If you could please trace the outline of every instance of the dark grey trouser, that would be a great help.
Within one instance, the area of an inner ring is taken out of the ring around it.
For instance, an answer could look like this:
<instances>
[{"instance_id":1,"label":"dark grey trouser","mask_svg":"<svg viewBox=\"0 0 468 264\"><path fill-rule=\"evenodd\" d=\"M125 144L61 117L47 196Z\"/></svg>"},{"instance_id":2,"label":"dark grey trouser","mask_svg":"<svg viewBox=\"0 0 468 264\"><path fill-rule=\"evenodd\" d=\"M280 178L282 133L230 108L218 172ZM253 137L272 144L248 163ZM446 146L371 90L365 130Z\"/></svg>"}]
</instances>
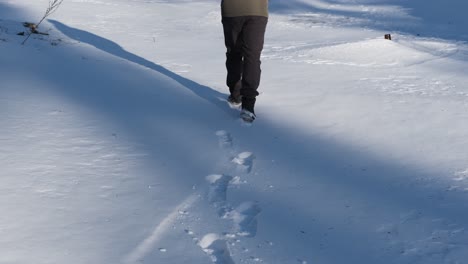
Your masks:
<instances>
[{"instance_id":1,"label":"dark grey trouser","mask_svg":"<svg viewBox=\"0 0 468 264\"><path fill-rule=\"evenodd\" d=\"M231 94L235 96L242 95L244 99L252 99L255 104L255 98L258 94L257 90L260 84L261 70L260 65L261 63L260 58L264 43L264 37L268 18L259 16L243 16L241 17L223 17L222 22L224 31L225 43L227 50L226 57L227 79L226 83L230 90Z\"/></svg>"}]
</instances>

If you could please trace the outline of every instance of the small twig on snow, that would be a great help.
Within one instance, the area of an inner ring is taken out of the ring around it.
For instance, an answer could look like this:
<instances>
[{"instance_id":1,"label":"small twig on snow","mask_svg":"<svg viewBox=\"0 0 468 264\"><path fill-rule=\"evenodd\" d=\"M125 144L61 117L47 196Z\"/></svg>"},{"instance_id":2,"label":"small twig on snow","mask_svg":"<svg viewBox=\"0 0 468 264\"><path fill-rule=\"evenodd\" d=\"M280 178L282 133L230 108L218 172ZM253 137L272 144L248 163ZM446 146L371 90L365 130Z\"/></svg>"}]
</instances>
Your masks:
<instances>
[{"instance_id":1,"label":"small twig on snow","mask_svg":"<svg viewBox=\"0 0 468 264\"><path fill-rule=\"evenodd\" d=\"M55 12L62 3L65 0L49 0L49 4L44 15L41 19L37 24L30 24L29 28L31 29L31 30L27 37L22 43L23 46L33 33L37 33L38 32L37 29L39 26L45 19L46 18Z\"/></svg>"}]
</instances>

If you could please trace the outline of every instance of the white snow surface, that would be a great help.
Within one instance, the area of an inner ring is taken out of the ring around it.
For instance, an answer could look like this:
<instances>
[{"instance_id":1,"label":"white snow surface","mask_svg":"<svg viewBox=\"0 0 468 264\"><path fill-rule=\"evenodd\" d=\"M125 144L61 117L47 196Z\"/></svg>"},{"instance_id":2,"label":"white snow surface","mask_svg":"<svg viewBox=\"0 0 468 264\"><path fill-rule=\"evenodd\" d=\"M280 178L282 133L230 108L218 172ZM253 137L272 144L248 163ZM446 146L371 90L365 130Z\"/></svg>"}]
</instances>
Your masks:
<instances>
[{"instance_id":1,"label":"white snow surface","mask_svg":"<svg viewBox=\"0 0 468 264\"><path fill-rule=\"evenodd\" d=\"M39 22L49 0L0 0L0 264L218 263L341 264L463 264L468 262L468 66L467 1L457 0L270 0L270 15L262 61L262 81L256 109L258 119L250 126L239 121L239 111L225 103L228 91L225 85L225 51L218 0L65 0L58 10L40 25L39 30L50 35L34 35L22 46L22 21ZM384 34L392 34L392 40L384 40Z\"/></svg>"}]
</instances>

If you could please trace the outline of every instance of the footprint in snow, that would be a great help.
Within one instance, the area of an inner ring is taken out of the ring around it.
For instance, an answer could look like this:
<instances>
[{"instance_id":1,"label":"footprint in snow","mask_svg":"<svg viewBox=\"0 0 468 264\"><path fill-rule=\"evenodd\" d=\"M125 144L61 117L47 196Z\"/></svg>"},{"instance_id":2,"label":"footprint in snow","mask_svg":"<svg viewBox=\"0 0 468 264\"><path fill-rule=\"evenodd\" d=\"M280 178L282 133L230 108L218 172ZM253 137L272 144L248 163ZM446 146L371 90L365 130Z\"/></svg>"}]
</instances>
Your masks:
<instances>
[{"instance_id":1,"label":"footprint in snow","mask_svg":"<svg viewBox=\"0 0 468 264\"><path fill-rule=\"evenodd\" d=\"M225 149L231 148L233 144L233 141L231 136L229 132L222 130L220 130L216 132L216 136L218 137L218 143L220 147L220 148Z\"/></svg>"},{"instance_id":2,"label":"footprint in snow","mask_svg":"<svg viewBox=\"0 0 468 264\"><path fill-rule=\"evenodd\" d=\"M228 175L222 175L214 174L206 177L206 179L210 185L208 191L208 199L210 203L214 206L219 209L219 214L222 215L225 213L226 209L227 189L229 184L233 177Z\"/></svg>"},{"instance_id":3,"label":"footprint in snow","mask_svg":"<svg viewBox=\"0 0 468 264\"><path fill-rule=\"evenodd\" d=\"M213 263L218 264L235 264L231 256L230 252L228 248L227 241L222 237L216 234L207 234L200 240L199 245L203 251L209 255Z\"/></svg>"},{"instance_id":4,"label":"footprint in snow","mask_svg":"<svg viewBox=\"0 0 468 264\"><path fill-rule=\"evenodd\" d=\"M236 164L237 164L237 167L241 172L250 173L252 169L253 163L253 159L254 161L255 157L252 152L243 152L239 154L231 161Z\"/></svg>"},{"instance_id":5,"label":"footprint in snow","mask_svg":"<svg viewBox=\"0 0 468 264\"><path fill-rule=\"evenodd\" d=\"M257 215L261 212L261 208L257 203L253 202L244 202L235 209L230 212L225 216L233 220L236 230L235 230L237 235L247 237L255 237L257 232Z\"/></svg>"},{"instance_id":6,"label":"footprint in snow","mask_svg":"<svg viewBox=\"0 0 468 264\"><path fill-rule=\"evenodd\" d=\"M456 181L463 181L468 180L468 168L467 170L458 172L456 173L455 174L456 177L453 179Z\"/></svg>"},{"instance_id":7,"label":"footprint in snow","mask_svg":"<svg viewBox=\"0 0 468 264\"><path fill-rule=\"evenodd\" d=\"M454 176L453 181L456 182L456 185L450 186L448 189L448 191L468 191L468 187L466 186L468 183L468 169L454 173Z\"/></svg>"}]
</instances>

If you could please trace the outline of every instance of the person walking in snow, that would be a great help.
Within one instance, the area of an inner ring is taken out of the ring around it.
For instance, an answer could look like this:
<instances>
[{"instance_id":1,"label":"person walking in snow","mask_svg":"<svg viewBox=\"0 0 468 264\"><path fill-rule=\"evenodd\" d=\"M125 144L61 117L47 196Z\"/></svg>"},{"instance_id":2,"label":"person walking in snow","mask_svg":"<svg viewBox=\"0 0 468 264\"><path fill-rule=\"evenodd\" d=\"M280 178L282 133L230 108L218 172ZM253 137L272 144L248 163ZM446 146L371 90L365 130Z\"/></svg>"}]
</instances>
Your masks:
<instances>
[{"instance_id":1,"label":"person walking in snow","mask_svg":"<svg viewBox=\"0 0 468 264\"><path fill-rule=\"evenodd\" d=\"M242 105L241 118L247 122L253 122L256 117L254 110L256 99L259 93L257 91L260 83L261 71L260 65L261 63L260 58L264 43L264 37L268 20L268 0L222 0L221 4L222 18L222 23L224 32L225 44L227 50L226 55L227 78L226 83L230 91L228 102L235 105Z\"/></svg>"}]
</instances>

